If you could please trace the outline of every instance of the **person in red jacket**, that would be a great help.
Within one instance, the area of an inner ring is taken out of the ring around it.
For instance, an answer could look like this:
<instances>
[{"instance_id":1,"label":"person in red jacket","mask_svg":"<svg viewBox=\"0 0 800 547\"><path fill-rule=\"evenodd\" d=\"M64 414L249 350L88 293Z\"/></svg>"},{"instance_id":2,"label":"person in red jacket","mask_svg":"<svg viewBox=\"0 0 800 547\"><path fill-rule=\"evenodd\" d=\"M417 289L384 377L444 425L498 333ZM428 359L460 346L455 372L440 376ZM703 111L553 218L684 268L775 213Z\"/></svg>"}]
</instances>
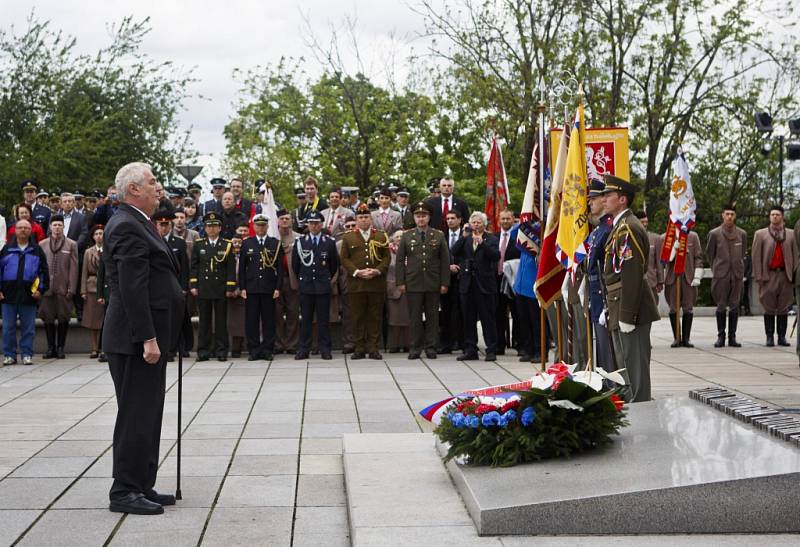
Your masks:
<instances>
[{"instance_id":1,"label":"person in red jacket","mask_svg":"<svg viewBox=\"0 0 800 547\"><path fill-rule=\"evenodd\" d=\"M14 207L14 214L16 221L24 219L30 223L31 227L31 239L36 243L38 243L46 237L43 229L40 224L39 224L32 219L32 209L27 203L21 203ZM9 227L6 239L9 243L16 232L16 222Z\"/></svg>"}]
</instances>

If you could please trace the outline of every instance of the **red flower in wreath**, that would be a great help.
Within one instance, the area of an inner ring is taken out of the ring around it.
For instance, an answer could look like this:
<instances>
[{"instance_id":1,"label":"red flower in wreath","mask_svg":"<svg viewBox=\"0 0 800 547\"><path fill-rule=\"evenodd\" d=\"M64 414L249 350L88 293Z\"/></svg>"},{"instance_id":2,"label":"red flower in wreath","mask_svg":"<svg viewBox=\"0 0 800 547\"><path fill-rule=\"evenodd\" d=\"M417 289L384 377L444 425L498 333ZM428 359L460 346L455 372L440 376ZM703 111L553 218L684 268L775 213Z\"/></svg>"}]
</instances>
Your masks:
<instances>
[{"instance_id":1,"label":"red flower in wreath","mask_svg":"<svg viewBox=\"0 0 800 547\"><path fill-rule=\"evenodd\" d=\"M620 412L624 405L624 401L617 395L615 394L610 397L611 401L614 405L617 411Z\"/></svg>"},{"instance_id":2,"label":"red flower in wreath","mask_svg":"<svg viewBox=\"0 0 800 547\"><path fill-rule=\"evenodd\" d=\"M497 407L493 405L487 404L480 404L475 411L476 416L477 415L481 415L488 412L497 411Z\"/></svg>"},{"instance_id":3,"label":"red flower in wreath","mask_svg":"<svg viewBox=\"0 0 800 547\"><path fill-rule=\"evenodd\" d=\"M519 408L520 402L519 400L512 400L503 405L500 410L501 413L504 413L512 409L516 410Z\"/></svg>"}]
</instances>

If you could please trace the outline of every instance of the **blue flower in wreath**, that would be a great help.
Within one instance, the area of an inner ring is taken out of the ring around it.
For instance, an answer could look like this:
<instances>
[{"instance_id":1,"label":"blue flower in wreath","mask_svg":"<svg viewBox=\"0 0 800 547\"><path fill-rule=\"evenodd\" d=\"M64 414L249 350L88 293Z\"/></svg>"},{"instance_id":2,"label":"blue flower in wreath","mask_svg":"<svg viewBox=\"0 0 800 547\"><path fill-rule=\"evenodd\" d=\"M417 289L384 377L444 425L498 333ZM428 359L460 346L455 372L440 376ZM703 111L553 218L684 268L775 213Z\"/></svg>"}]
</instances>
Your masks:
<instances>
[{"instance_id":1,"label":"blue flower in wreath","mask_svg":"<svg viewBox=\"0 0 800 547\"><path fill-rule=\"evenodd\" d=\"M511 423L516 419L517 415L516 411L512 409L508 410L508 411L501 415L498 425L501 427L506 427L510 423Z\"/></svg>"},{"instance_id":2,"label":"blue flower in wreath","mask_svg":"<svg viewBox=\"0 0 800 547\"><path fill-rule=\"evenodd\" d=\"M531 424L535 421L536 413L535 409L532 407L526 407L523 411L521 415L521 422L523 426L527 426Z\"/></svg>"},{"instance_id":3,"label":"blue flower in wreath","mask_svg":"<svg viewBox=\"0 0 800 547\"><path fill-rule=\"evenodd\" d=\"M465 425L470 428L476 429L479 427L480 421L480 420L477 415L472 414L466 417L465 418Z\"/></svg>"},{"instance_id":4,"label":"blue flower in wreath","mask_svg":"<svg viewBox=\"0 0 800 547\"><path fill-rule=\"evenodd\" d=\"M501 416L498 411L492 411L487 413L483 414L481 421L484 427L496 426L500 424L499 423Z\"/></svg>"},{"instance_id":5,"label":"blue flower in wreath","mask_svg":"<svg viewBox=\"0 0 800 547\"><path fill-rule=\"evenodd\" d=\"M462 428L465 426L465 422L464 415L458 411L457 413L453 413L453 415L450 419L452 425L457 428Z\"/></svg>"}]
</instances>

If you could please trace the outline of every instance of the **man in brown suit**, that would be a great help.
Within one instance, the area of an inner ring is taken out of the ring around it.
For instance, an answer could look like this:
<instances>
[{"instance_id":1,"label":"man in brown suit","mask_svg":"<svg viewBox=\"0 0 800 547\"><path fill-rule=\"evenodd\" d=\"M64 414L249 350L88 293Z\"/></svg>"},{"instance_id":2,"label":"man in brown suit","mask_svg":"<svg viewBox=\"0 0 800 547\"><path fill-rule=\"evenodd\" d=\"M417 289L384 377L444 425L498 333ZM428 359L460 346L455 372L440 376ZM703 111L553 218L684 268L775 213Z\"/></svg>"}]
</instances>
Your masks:
<instances>
[{"instance_id":1,"label":"man in brown suit","mask_svg":"<svg viewBox=\"0 0 800 547\"><path fill-rule=\"evenodd\" d=\"M41 241L40 245L47 260L50 278L49 288L42 296L38 315L44 322L47 339L48 349L43 358L65 358L64 350L73 304L74 293L77 288L79 273L77 243L64 235L64 219L62 215L56 214L50 218L50 237Z\"/></svg>"},{"instance_id":2,"label":"man in brown suit","mask_svg":"<svg viewBox=\"0 0 800 547\"><path fill-rule=\"evenodd\" d=\"M419 202L414 208L414 217L416 228L404 232L397 251L396 268L397 284L400 291L407 294L412 331L412 343L408 359L418 359L424 347L426 357L433 359L437 356L436 351L438 336L438 322L440 295L447 293L450 280L450 258L448 244L442 232L429 226L431 211L425 203ZM423 312L425 320L423 325Z\"/></svg>"},{"instance_id":3,"label":"man in brown suit","mask_svg":"<svg viewBox=\"0 0 800 547\"><path fill-rule=\"evenodd\" d=\"M650 335L651 323L659 319L659 314L651 292L645 281L645 272L647 267L648 241L646 231L629 207L635 196L636 186L615 176L605 175L606 213L613 217L612 229L606 245L603 277L607 290L608 316L601 314L600 323L607 327L612 335L618 369L625 367L629 381L626 399L631 402L642 402L651 400L650 363L651 348Z\"/></svg>"},{"instance_id":4,"label":"man in brown suit","mask_svg":"<svg viewBox=\"0 0 800 547\"><path fill-rule=\"evenodd\" d=\"M766 346L771 347L775 345L774 338L777 317L778 345L783 346L790 346L785 337L788 323L788 309L793 300L793 274L798 262L798 256L793 231L785 229L784 218L784 209L778 205L771 206L769 215L770 225L755 232L752 249L752 267L754 280L758 283L759 299L764 310L764 319L766 338Z\"/></svg>"},{"instance_id":5,"label":"man in brown suit","mask_svg":"<svg viewBox=\"0 0 800 547\"><path fill-rule=\"evenodd\" d=\"M697 288L700 284L704 273L702 248L699 237L696 232L690 231L688 235L686 256L684 272L681 276L680 297L680 307L682 311L681 333L677 333L677 281L674 266L680 242L676 239L672 254L666 266L666 270L663 275L665 298L669 306L669 316L674 338L671 347L694 347L690 340L690 335L693 319L693 308L697 299ZM663 247L665 235L661 234L656 246L659 257Z\"/></svg>"},{"instance_id":6,"label":"man in brown suit","mask_svg":"<svg viewBox=\"0 0 800 547\"><path fill-rule=\"evenodd\" d=\"M664 288L664 273L660 261L660 249L659 244L660 234L655 233L648 230L647 233L649 244L648 260L646 277L648 285L653 293L654 299L657 305L659 300L658 295ZM648 229L649 220L646 212L642 210L636 212L635 215L645 229Z\"/></svg>"},{"instance_id":7,"label":"man in brown suit","mask_svg":"<svg viewBox=\"0 0 800 547\"><path fill-rule=\"evenodd\" d=\"M344 234L342 238L341 253L341 262L348 274L348 285L350 308L353 322L355 349L351 359L363 359L367 352L370 359L382 359L382 355L378 352L379 340L382 331L383 305L386 293L386 273L390 264L389 239L385 232L372 228L372 216L368 206L363 202L356 210L356 230Z\"/></svg>"},{"instance_id":8,"label":"man in brown suit","mask_svg":"<svg viewBox=\"0 0 800 547\"><path fill-rule=\"evenodd\" d=\"M745 231L735 226L736 214L734 205L728 204L723 207L722 215L722 224L709 232L706 249L706 254L713 273L711 289L713 299L717 305L716 314L718 337L713 347L723 347L725 343L726 325L726 314L728 325L728 346L733 347L742 347L736 340L739 305L741 299L745 269L744 261L747 250L747 235ZM799 227L795 226L795 234Z\"/></svg>"}]
</instances>

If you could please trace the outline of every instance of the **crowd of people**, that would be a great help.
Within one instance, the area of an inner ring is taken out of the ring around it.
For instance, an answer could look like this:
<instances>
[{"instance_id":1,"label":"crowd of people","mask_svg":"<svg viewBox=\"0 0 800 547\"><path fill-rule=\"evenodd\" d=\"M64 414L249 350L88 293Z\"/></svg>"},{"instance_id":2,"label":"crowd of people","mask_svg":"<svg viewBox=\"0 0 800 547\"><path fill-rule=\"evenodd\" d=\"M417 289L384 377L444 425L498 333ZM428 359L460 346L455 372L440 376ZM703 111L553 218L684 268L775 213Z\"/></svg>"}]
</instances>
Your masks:
<instances>
[{"instance_id":1,"label":"crowd of people","mask_svg":"<svg viewBox=\"0 0 800 547\"><path fill-rule=\"evenodd\" d=\"M521 361L536 362L554 345L565 360L585 365L591 351L595 365L633 370L649 368L649 323L659 318L655 306L663 290L669 309L675 347L692 347L690 333L705 258L711 267L718 335L715 346L740 347L736 334L750 256L764 316L767 345L787 345L787 313L800 286L796 232L783 227L783 209L772 207L769 227L756 232L750 249L745 232L736 226L736 208L727 205L721 213L721 225L710 232L704 248L697 234L690 231L683 250L676 243L668 260L661 260L665 236L647 232L647 215L629 210L637 187L616 177L593 183L589 196L592 229L587 260L566 281L563 298L550 308L543 326L535 288L536 262L518 248L519 216L509 209L499 213L498 228L491 234L485 213L471 211L448 177L430 180L429 195L413 203L408 189L388 183L363 200L356 187L332 188L322 197L317 179L309 177L295 189L296 203L269 216L263 205L264 181L257 181L253 199L246 198L244 180L212 179L212 198L201 200L201 186L193 183L186 188L158 187L160 205L151 218L153 228L171 250L187 304L180 342L168 351L169 359L195 351L198 360L239 358L246 349L249 360L268 360L283 352L304 360L314 353L331 360L333 324L337 325L343 351L354 359L381 358L381 351L408 353L409 359L459 352L458 360L479 359L477 324L482 325L484 359L492 361L512 347ZM23 199L0 219L2 292L4 364L33 363L34 318L42 319L48 346L43 358L63 358L72 316L91 332L90 358L106 359L101 350L104 316L109 297L103 262L104 227L119 208L118 189L49 193L30 179L22 184ZM675 276L674 267L678 252L685 256L684 273ZM561 307L561 337L553 310ZM277 222L277 237L270 237L269 222ZM198 316L199 329L196 341L191 317ZM637 283L646 288L647 299L633 288Z\"/></svg>"}]
</instances>

